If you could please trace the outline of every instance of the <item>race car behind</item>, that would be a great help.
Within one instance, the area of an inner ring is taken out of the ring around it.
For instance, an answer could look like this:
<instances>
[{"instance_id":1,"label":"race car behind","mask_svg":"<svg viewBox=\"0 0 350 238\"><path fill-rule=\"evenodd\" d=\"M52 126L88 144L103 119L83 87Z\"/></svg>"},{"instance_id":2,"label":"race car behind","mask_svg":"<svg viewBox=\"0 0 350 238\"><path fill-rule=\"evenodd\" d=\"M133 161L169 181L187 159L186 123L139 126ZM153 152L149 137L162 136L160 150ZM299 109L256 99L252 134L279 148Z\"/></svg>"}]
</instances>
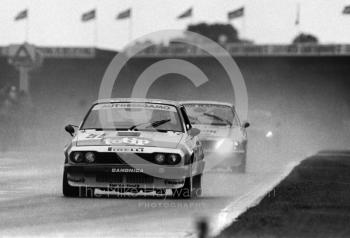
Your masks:
<instances>
[{"instance_id":1,"label":"race car behind","mask_svg":"<svg viewBox=\"0 0 350 238\"><path fill-rule=\"evenodd\" d=\"M241 123L233 105L229 103L210 101L184 101L182 103L185 107L193 127L200 129L201 133L199 137L202 143L205 154L207 166L216 170L245 173L246 169L247 149L247 136L246 129L250 124L247 122Z\"/></svg>"}]
</instances>

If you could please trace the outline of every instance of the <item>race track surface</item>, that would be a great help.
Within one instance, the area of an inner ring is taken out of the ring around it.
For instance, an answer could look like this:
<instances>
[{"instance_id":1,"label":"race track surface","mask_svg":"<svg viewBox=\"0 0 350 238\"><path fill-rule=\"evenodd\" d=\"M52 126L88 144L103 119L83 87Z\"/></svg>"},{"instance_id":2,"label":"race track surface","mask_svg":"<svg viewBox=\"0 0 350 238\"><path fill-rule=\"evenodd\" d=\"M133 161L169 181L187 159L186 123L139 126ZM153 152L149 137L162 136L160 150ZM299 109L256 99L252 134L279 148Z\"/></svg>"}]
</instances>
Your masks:
<instances>
[{"instance_id":1,"label":"race track surface","mask_svg":"<svg viewBox=\"0 0 350 238\"><path fill-rule=\"evenodd\" d=\"M249 171L245 174L236 174L212 172L204 174L203 187L203 197L190 200L178 200L162 197L156 198L152 196L148 197L78 198L64 198L61 189L63 162L63 153L8 152L0 154L0 232L2 236L63 236L67 237L84 236L143 237L196 237L196 221L200 218L204 217L208 219L212 235L216 234L227 225L238 215L243 212L284 177L288 168L271 170L266 172L257 172Z\"/></svg>"}]
</instances>

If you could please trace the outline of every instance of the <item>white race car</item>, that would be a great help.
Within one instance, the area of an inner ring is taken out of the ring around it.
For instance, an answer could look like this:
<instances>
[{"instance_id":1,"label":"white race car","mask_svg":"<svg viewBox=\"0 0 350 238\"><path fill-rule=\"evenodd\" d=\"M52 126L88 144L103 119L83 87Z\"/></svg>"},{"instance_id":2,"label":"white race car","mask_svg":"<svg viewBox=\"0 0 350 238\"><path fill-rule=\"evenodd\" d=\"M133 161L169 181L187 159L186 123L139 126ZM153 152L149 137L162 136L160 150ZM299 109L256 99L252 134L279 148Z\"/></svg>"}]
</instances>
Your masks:
<instances>
[{"instance_id":1,"label":"white race car","mask_svg":"<svg viewBox=\"0 0 350 238\"><path fill-rule=\"evenodd\" d=\"M143 99L108 99L96 101L90 109L77 130L71 125L66 126L65 130L74 137L65 149L65 158L63 178L63 195L68 196L92 196L96 188L105 192L128 193L142 193L155 192L159 194L165 194L167 190L172 190L173 197L186 198L201 195L201 179L205 164L203 151L198 136L200 132L197 128L193 128L182 105L174 101Z\"/></svg>"},{"instance_id":2,"label":"white race car","mask_svg":"<svg viewBox=\"0 0 350 238\"><path fill-rule=\"evenodd\" d=\"M185 107L193 127L197 128L201 130L200 138L205 154L207 166L216 170L245 173L246 169L247 141L247 136L246 129L250 124L247 122L241 123L233 105L228 103L209 101L184 101L182 103Z\"/></svg>"}]
</instances>

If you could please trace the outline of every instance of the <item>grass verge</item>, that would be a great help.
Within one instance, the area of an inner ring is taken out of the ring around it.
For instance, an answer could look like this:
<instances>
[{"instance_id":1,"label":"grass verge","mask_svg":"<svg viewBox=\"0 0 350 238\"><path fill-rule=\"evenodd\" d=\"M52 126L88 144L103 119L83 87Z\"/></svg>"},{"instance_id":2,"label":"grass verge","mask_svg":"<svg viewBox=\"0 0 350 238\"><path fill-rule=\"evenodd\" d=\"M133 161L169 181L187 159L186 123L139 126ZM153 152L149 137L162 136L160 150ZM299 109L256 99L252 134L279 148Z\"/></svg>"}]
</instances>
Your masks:
<instances>
[{"instance_id":1,"label":"grass verge","mask_svg":"<svg viewBox=\"0 0 350 238\"><path fill-rule=\"evenodd\" d=\"M258 205L249 209L244 213L238 217L236 221L223 231L217 238L236 237L350 237L350 151L323 151L311 157L307 158L291 171L291 173L278 185L264 197Z\"/></svg>"}]
</instances>

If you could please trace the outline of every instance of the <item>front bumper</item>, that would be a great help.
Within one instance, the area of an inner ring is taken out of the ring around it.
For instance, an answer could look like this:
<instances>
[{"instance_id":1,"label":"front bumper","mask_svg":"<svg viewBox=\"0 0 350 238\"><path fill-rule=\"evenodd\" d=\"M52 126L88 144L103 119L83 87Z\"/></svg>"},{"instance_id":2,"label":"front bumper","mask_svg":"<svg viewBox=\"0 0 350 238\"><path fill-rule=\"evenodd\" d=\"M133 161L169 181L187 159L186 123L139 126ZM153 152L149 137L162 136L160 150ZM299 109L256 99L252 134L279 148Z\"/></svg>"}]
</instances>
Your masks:
<instances>
[{"instance_id":1,"label":"front bumper","mask_svg":"<svg viewBox=\"0 0 350 238\"><path fill-rule=\"evenodd\" d=\"M246 162L246 151L244 150L233 150L225 153L221 153L221 151L215 150L205 150L204 153L208 167L209 167L215 170L217 169L222 170L235 170L236 167L240 166Z\"/></svg>"},{"instance_id":2,"label":"front bumper","mask_svg":"<svg viewBox=\"0 0 350 238\"><path fill-rule=\"evenodd\" d=\"M237 143L230 139L223 138L219 138L213 139L210 138L206 139L202 139L203 150L205 155L206 161L212 165L212 168L214 164L219 167L226 168L235 167L240 165L245 162L246 156L246 151L247 141L242 141Z\"/></svg>"},{"instance_id":3,"label":"front bumper","mask_svg":"<svg viewBox=\"0 0 350 238\"><path fill-rule=\"evenodd\" d=\"M142 167L139 165L131 166L133 165L107 164L66 164L65 169L67 173L67 181L70 186L79 187L83 186L87 187L104 188L108 189L113 188L119 189L122 188L132 188L141 190L144 189L146 190L151 189L155 190L160 189L174 189L183 187L185 182L185 178L191 175L191 166L178 166L174 167L142 165Z\"/></svg>"}]
</instances>

